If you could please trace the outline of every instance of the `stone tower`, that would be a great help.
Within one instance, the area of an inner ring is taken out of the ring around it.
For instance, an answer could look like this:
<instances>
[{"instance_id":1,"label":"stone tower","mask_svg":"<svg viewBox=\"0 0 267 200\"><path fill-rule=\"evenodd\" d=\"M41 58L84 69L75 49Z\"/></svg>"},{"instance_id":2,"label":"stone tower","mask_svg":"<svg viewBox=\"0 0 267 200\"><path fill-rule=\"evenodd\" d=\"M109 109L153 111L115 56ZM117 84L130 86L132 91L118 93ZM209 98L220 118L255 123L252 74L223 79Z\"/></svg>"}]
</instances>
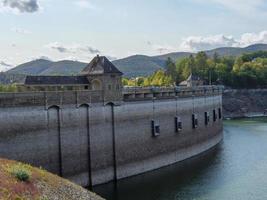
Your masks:
<instances>
[{"instance_id":1,"label":"stone tower","mask_svg":"<svg viewBox=\"0 0 267 200\"><path fill-rule=\"evenodd\" d=\"M83 70L81 73L82 75L86 75L90 84L91 90L101 90L103 91L104 103L109 103L120 104L122 100L122 77L123 73L118 70L106 57L97 55Z\"/></svg>"}]
</instances>

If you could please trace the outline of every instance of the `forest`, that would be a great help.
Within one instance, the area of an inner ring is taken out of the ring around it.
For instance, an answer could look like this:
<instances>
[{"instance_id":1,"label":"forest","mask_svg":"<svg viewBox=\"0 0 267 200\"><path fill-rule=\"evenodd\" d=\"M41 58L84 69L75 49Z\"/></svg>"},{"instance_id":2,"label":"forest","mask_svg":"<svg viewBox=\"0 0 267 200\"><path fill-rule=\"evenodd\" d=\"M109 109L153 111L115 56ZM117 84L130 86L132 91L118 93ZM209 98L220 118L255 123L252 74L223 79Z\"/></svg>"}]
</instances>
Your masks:
<instances>
[{"instance_id":1,"label":"forest","mask_svg":"<svg viewBox=\"0 0 267 200\"><path fill-rule=\"evenodd\" d=\"M191 73L198 76L208 84L222 84L228 87L237 88L263 88L267 87L267 51L259 51L254 53L244 54L238 57L222 57L216 53L212 57L208 57L205 52L199 52L194 56L192 55L188 57L174 61L168 58L165 70L161 70L154 72L151 76L145 77L138 77L134 79L123 78L123 85L134 86L170 86L179 85L179 83L187 79Z\"/></svg>"}]
</instances>

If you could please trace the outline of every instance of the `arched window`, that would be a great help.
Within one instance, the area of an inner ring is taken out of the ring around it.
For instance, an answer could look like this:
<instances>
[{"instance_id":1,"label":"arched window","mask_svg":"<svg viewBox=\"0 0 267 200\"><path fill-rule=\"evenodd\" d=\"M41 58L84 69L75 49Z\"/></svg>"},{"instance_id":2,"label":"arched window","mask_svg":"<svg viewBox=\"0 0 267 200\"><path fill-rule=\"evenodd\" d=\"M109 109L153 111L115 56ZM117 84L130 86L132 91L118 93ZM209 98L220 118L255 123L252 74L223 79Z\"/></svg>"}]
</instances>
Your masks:
<instances>
[{"instance_id":1,"label":"arched window","mask_svg":"<svg viewBox=\"0 0 267 200\"><path fill-rule=\"evenodd\" d=\"M100 80L96 79L95 78L92 82L92 90L102 90L102 84Z\"/></svg>"}]
</instances>

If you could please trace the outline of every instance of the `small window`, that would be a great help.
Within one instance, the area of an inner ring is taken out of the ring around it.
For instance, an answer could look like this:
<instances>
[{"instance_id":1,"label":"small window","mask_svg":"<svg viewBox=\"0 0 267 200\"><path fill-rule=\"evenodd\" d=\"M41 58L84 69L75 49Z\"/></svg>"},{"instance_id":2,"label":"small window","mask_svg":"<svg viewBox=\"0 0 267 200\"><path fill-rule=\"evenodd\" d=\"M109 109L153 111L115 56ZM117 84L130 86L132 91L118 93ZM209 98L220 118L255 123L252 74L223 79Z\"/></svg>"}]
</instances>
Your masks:
<instances>
[{"instance_id":1,"label":"small window","mask_svg":"<svg viewBox=\"0 0 267 200\"><path fill-rule=\"evenodd\" d=\"M175 117L175 132L177 133L182 131L182 122L180 117Z\"/></svg>"},{"instance_id":2,"label":"small window","mask_svg":"<svg viewBox=\"0 0 267 200\"><path fill-rule=\"evenodd\" d=\"M89 89L89 86L85 86L84 89L87 90Z\"/></svg>"},{"instance_id":3,"label":"small window","mask_svg":"<svg viewBox=\"0 0 267 200\"><path fill-rule=\"evenodd\" d=\"M112 89L112 88L110 84L108 86L109 91L110 90Z\"/></svg>"},{"instance_id":4,"label":"small window","mask_svg":"<svg viewBox=\"0 0 267 200\"><path fill-rule=\"evenodd\" d=\"M116 87L117 90L121 89L120 88L119 84L117 84Z\"/></svg>"},{"instance_id":5,"label":"small window","mask_svg":"<svg viewBox=\"0 0 267 200\"><path fill-rule=\"evenodd\" d=\"M73 88L72 86L67 86L66 89L70 91L74 89Z\"/></svg>"},{"instance_id":6,"label":"small window","mask_svg":"<svg viewBox=\"0 0 267 200\"><path fill-rule=\"evenodd\" d=\"M218 109L219 119L222 119L222 113L221 108Z\"/></svg>"},{"instance_id":7,"label":"small window","mask_svg":"<svg viewBox=\"0 0 267 200\"><path fill-rule=\"evenodd\" d=\"M216 122L217 120L217 116L215 108L213 111L213 121Z\"/></svg>"},{"instance_id":8,"label":"small window","mask_svg":"<svg viewBox=\"0 0 267 200\"><path fill-rule=\"evenodd\" d=\"M193 114L192 117L192 125L193 129L196 129L198 126L198 119L197 114Z\"/></svg>"},{"instance_id":9,"label":"small window","mask_svg":"<svg viewBox=\"0 0 267 200\"><path fill-rule=\"evenodd\" d=\"M155 138L156 137L160 135L160 125L155 123L155 122L153 119L151 122L152 134Z\"/></svg>"},{"instance_id":10,"label":"small window","mask_svg":"<svg viewBox=\"0 0 267 200\"><path fill-rule=\"evenodd\" d=\"M205 112L205 125L207 126L209 123L210 119L209 112Z\"/></svg>"}]
</instances>

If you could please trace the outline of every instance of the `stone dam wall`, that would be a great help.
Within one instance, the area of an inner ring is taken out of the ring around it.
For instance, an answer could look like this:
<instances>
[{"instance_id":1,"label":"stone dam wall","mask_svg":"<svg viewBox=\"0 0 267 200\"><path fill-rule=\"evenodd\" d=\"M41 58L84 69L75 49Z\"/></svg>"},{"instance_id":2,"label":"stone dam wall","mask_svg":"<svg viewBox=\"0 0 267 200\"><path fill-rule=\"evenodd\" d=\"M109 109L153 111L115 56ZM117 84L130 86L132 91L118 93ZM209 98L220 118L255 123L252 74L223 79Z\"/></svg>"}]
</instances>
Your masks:
<instances>
[{"instance_id":1,"label":"stone dam wall","mask_svg":"<svg viewBox=\"0 0 267 200\"><path fill-rule=\"evenodd\" d=\"M222 120L219 116L219 111L222 107L222 96L220 91L211 90L204 95L200 92L193 95L182 92L178 97L170 92L154 95L151 99L149 93L137 92L131 95L129 91L125 92L124 101L119 105L101 103L101 91L95 91L34 93L0 94L0 157L23 161L38 167L41 166L51 172L69 179L83 186L96 185L142 173L175 163L197 155L209 149L219 143L222 139ZM179 117L183 128L177 133L175 129L175 117ZM159 126L160 132L157 136L152 133L152 121ZM196 114L198 119L198 127L193 129L192 114ZM205 125L205 112L209 112L210 121ZM213 111L217 117L213 121Z\"/></svg>"}]
</instances>

